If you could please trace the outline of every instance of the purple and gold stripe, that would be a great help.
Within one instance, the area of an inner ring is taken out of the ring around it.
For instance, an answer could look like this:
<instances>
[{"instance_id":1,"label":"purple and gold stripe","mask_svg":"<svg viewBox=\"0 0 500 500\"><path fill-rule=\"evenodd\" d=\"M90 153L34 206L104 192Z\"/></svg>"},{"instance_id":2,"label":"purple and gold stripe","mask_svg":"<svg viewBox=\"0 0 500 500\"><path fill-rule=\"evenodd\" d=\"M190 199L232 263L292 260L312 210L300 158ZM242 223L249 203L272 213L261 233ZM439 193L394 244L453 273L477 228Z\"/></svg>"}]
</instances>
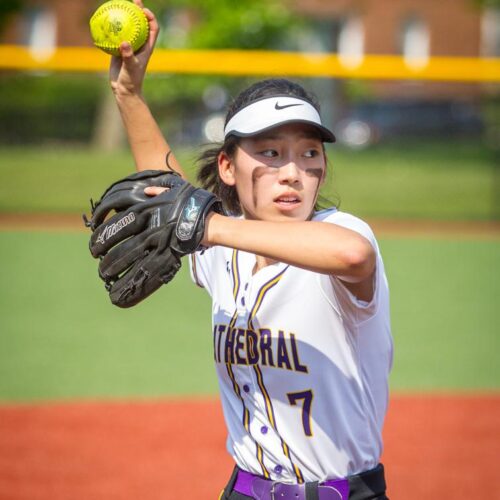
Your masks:
<instances>
[{"instance_id":1,"label":"purple and gold stripe","mask_svg":"<svg viewBox=\"0 0 500 500\"><path fill-rule=\"evenodd\" d=\"M244 402L238 383L236 382L234 374L230 363L226 363L227 371L233 385L233 389L236 394L240 400L243 407L243 415L242 422L248 434L252 437L250 429L250 414ZM256 456L259 463L261 467L262 471L264 477L270 479L270 474L264 463L263 456L263 450L261 446L255 440L256 448Z\"/></svg>"},{"instance_id":2,"label":"purple and gold stripe","mask_svg":"<svg viewBox=\"0 0 500 500\"><path fill-rule=\"evenodd\" d=\"M250 430L250 413L241 394L241 390L235 378L231 363L226 363L226 367L228 374L233 386L233 390L241 402L243 409L242 424L252 439L253 437ZM268 479L270 478L270 474L264 463L263 456L263 450L257 441L255 441L256 447L256 457L261 467L263 476ZM236 276L239 283L239 274L236 250L233 253L233 276ZM228 330L234 327L237 319L237 307L229 324ZM236 289L236 297L237 295L237 287Z\"/></svg>"},{"instance_id":3,"label":"purple and gold stripe","mask_svg":"<svg viewBox=\"0 0 500 500\"><path fill-rule=\"evenodd\" d=\"M238 252L237 250L233 250L232 257L232 264L233 286L233 297L236 302L239 291L240 285L240 281L238 261Z\"/></svg>"},{"instance_id":4,"label":"purple and gold stripe","mask_svg":"<svg viewBox=\"0 0 500 500\"><path fill-rule=\"evenodd\" d=\"M253 329L253 325L252 322L258 311L259 310L263 300L268 291L274 287L281 279L284 273L288 268L290 266L286 266L281 272L269 281L262 286L257 295L257 298L251 312L250 317L248 323L249 327Z\"/></svg>"},{"instance_id":5,"label":"purple and gold stripe","mask_svg":"<svg viewBox=\"0 0 500 500\"><path fill-rule=\"evenodd\" d=\"M250 429L249 425L250 421L250 415L248 410L245 405L242 397L240 388L235 379L235 377L230 363L226 363L228 374L231 380L233 385L233 389L242 403L244 411L243 413L243 417L242 421L244 426L248 433L250 433Z\"/></svg>"},{"instance_id":6,"label":"purple and gold stripe","mask_svg":"<svg viewBox=\"0 0 500 500\"><path fill-rule=\"evenodd\" d=\"M257 298L251 312L248 323L248 327L253 330L254 330L253 320L258 312L268 291L272 289L278 283L289 266L286 266L281 272L272 279L263 285L257 294ZM254 365L253 368L256 375L259 387L263 395L265 402L267 416L274 430L279 434L271 399L265 386L262 373L258 365ZM280 436L281 443L284 454L288 458L296 476L298 483L301 484L305 482L301 471L292 459L289 446L286 443Z\"/></svg>"}]
</instances>

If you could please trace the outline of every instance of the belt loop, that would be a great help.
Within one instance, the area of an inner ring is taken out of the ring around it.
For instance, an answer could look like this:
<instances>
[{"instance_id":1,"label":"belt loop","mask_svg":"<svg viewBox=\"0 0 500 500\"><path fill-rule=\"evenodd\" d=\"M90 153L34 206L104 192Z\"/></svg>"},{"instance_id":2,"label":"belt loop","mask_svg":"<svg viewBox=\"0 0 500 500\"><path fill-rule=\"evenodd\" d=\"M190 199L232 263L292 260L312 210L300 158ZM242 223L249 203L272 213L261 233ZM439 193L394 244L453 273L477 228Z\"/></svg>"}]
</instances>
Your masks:
<instances>
[{"instance_id":1,"label":"belt loop","mask_svg":"<svg viewBox=\"0 0 500 500\"><path fill-rule=\"evenodd\" d=\"M309 482L305 483L305 496L306 500L319 500L319 496L318 487L319 482L317 481L315 482Z\"/></svg>"}]
</instances>

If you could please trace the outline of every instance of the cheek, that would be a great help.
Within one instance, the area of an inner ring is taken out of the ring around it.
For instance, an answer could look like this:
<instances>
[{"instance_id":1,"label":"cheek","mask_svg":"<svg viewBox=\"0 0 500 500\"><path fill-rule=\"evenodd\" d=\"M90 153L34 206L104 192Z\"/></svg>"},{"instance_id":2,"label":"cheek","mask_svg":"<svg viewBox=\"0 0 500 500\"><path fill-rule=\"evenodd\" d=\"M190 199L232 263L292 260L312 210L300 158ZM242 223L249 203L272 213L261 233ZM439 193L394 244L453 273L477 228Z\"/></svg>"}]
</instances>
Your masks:
<instances>
[{"instance_id":1,"label":"cheek","mask_svg":"<svg viewBox=\"0 0 500 500\"><path fill-rule=\"evenodd\" d=\"M318 168L311 168L307 169L306 173L308 177L314 178L318 180L321 183L323 181L325 173L325 169L320 167Z\"/></svg>"},{"instance_id":2,"label":"cheek","mask_svg":"<svg viewBox=\"0 0 500 500\"><path fill-rule=\"evenodd\" d=\"M265 184L266 180L270 178L274 172L270 167L259 166L254 168L251 178L252 186L252 197L253 205L256 207L258 203L258 194L260 189L265 189Z\"/></svg>"}]
</instances>

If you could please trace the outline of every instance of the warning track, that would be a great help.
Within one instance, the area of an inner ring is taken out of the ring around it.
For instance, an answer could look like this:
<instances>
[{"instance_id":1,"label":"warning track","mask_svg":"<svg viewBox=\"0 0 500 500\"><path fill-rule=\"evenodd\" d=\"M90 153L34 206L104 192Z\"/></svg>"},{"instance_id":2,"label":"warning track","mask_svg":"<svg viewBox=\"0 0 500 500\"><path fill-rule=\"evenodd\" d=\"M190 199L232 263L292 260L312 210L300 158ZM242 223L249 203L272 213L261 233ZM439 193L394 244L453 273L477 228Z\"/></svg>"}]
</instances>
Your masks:
<instances>
[{"instance_id":1,"label":"warning track","mask_svg":"<svg viewBox=\"0 0 500 500\"><path fill-rule=\"evenodd\" d=\"M381 237L426 237L435 238L500 239L500 221L445 221L423 220L375 219L369 219L368 222L372 227L377 235ZM28 214L10 213L0 213L0 230L14 231L18 230L25 231L88 231L83 224L82 216L77 214L61 214L39 213Z\"/></svg>"},{"instance_id":2,"label":"warning track","mask_svg":"<svg viewBox=\"0 0 500 500\"><path fill-rule=\"evenodd\" d=\"M226 434L219 402L215 398L165 401L91 402L0 406L0 498L12 500L80 500L95 499L130 500L140 498L155 500L174 498L216 499L232 469L232 462L225 449ZM500 453L500 436L497 429L500 416L500 393L486 395L396 395L392 397L385 429L385 452L382 460L386 466L389 498L417 500L424 498L500 498L494 492L497 459Z\"/></svg>"}]
</instances>

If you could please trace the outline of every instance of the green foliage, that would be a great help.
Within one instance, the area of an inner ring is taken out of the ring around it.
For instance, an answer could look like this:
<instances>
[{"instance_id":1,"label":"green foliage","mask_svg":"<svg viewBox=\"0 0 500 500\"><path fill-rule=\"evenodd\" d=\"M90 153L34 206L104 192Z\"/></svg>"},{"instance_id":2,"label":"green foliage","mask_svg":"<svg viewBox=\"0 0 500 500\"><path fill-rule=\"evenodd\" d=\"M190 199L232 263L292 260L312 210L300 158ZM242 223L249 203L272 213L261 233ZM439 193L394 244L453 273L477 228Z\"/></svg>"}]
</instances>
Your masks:
<instances>
[{"instance_id":1,"label":"green foliage","mask_svg":"<svg viewBox=\"0 0 500 500\"><path fill-rule=\"evenodd\" d=\"M276 49L290 46L289 42L298 27L304 24L285 5L282 0L243 0L236 2L232 0L174 0L167 2L160 0L150 0L147 4L155 13L162 27L158 43L158 47L194 49ZM250 79L220 77L214 76L184 76L180 75L173 78L166 76L148 77L145 86L145 94L149 102L154 106L159 120L168 117L170 122L175 121L175 114L185 117L190 115L195 117L204 111L202 101L202 94L209 86L222 88L230 95L234 95L251 81Z\"/></svg>"},{"instance_id":2,"label":"green foliage","mask_svg":"<svg viewBox=\"0 0 500 500\"><path fill-rule=\"evenodd\" d=\"M495 96L493 95L483 100L482 107L482 115L485 123L486 131L486 138L492 149L496 151L497 155L497 168L500 169L499 164L500 166L500 94Z\"/></svg>"},{"instance_id":3,"label":"green foliage","mask_svg":"<svg viewBox=\"0 0 500 500\"><path fill-rule=\"evenodd\" d=\"M75 142L87 142L90 137L100 96L104 88L102 81L90 75L53 75L49 74L29 75L18 73L3 74L0 81L0 143L18 143L27 144L53 140L58 141L67 140Z\"/></svg>"},{"instance_id":4,"label":"green foliage","mask_svg":"<svg viewBox=\"0 0 500 500\"><path fill-rule=\"evenodd\" d=\"M186 30L183 44L184 48L240 48L255 49L276 47L287 35L289 31L297 21L281 0L241 0L237 2L230 0L170 0L165 8L166 1L152 0L148 4L157 14L158 19L165 20L165 32L160 39L160 45L169 47L172 39L169 35L173 35L173 39L180 39L174 35L181 30ZM176 21L181 18L189 20L191 26L180 27Z\"/></svg>"},{"instance_id":5,"label":"green foliage","mask_svg":"<svg viewBox=\"0 0 500 500\"><path fill-rule=\"evenodd\" d=\"M23 2L22 0L2 0L0 3L0 32L4 27L10 15L17 11L21 9Z\"/></svg>"},{"instance_id":6,"label":"green foliage","mask_svg":"<svg viewBox=\"0 0 500 500\"><path fill-rule=\"evenodd\" d=\"M500 7L500 0L473 0L475 4L479 6L484 8L493 7Z\"/></svg>"}]
</instances>

